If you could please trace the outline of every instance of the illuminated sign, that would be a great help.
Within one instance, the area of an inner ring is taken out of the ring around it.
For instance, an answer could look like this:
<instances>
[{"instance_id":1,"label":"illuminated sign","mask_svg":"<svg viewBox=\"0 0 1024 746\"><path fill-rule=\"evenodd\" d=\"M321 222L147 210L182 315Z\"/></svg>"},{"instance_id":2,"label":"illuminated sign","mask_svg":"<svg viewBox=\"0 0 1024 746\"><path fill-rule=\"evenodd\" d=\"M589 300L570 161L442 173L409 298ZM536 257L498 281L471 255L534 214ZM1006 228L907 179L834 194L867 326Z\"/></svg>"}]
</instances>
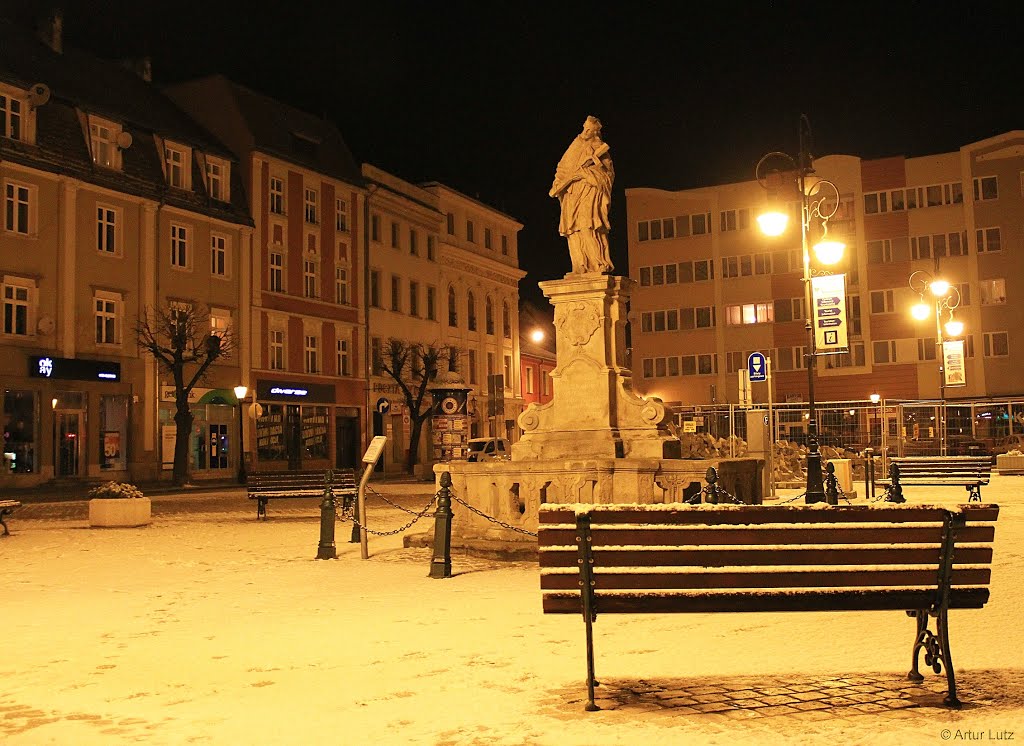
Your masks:
<instances>
[{"instance_id":1,"label":"illuminated sign","mask_svg":"<svg viewBox=\"0 0 1024 746\"><path fill-rule=\"evenodd\" d=\"M275 380L276 381L258 380L256 384L256 401L273 401L299 403L328 403L332 404L336 402L336 393L334 384L325 384Z\"/></svg>"},{"instance_id":2,"label":"illuminated sign","mask_svg":"<svg viewBox=\"0 0 1024 746\"><path fill-rule=\"evenodd\" d=\"M292 388L272 387L269 391L270 394L290 396L296 396L303 397L308 395L308 389L296 388Z\"/></svg>"},{"instance_id":3,"label":"illuminated sign","mask_svg":"<svg viewBox=\"0 0 1024 746\"><path fill-rule=\"evenodd\" d=\"M46 356L29 356L28 361L28 373L30 377L67 380L94 381L109 381L116 382L121 380L121 364L116 362Z\"/></svg>"}]
</instances>

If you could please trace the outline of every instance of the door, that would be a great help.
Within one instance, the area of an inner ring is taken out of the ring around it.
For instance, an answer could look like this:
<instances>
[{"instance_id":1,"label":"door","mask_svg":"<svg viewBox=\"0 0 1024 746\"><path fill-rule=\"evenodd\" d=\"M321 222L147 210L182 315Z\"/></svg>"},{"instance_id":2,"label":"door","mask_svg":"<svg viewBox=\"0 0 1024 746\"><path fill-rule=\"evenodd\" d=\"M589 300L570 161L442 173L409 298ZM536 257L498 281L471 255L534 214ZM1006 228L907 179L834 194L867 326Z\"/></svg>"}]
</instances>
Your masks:
<instances>
[{"instance_id":1,"label":"door","mask_svg":"<svg viewBox=\"0 0 1024 746\"><path fill-rule=\"evenodd\" d=\"M229 465L228 426L225 424L209 424L209 469L227 469Z\"/></svg>"},{"instance_id":2,"label":"door","mask_svg":"<svg viewBox=\"0 0 1024 746\"><path fill-rule=\"evenodd\" d=\"M355 469L358 459L358 422L356 418L339 416L336 420L336 468L344 468Z\"/></svg>"},{"instance_id":3,"label":"door","mask_svg":"<svg viewBox=\"0 0 1024 746\"><path fill-rule=\"evenodd\" d=\"M55 465L57 477L77 477L80 473L81 452L83 447L82 442L82 433L84 422L84 412L78 411L56 411L57 456Z\"/></svg>"},{"instance_id":4,"label":"door","mask_svg":"<svg viewBox=\"0 0 1024 746\"><path fill-rule=\"evenodd\" d=\"M303 447L301 425L301 408L297 405L286 405L285 428L285 445L287 453L289 470L298 470L302 469Z\"/></svg>"}]
</instances>

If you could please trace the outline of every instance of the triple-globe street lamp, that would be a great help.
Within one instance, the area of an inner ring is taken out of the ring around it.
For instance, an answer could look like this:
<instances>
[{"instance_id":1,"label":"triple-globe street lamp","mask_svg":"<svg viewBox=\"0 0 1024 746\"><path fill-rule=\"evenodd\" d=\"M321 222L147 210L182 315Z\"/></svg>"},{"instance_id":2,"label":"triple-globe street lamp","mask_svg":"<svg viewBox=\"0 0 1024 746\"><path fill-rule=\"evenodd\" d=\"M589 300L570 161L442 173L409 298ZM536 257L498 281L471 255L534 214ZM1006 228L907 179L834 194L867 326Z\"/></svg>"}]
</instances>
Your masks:
<instances>
[{"instance_id":1,"label":"triple-globe street lamp","mask_svg":"<svg viewBox=\"0 0 1024 746\"><path fill-rule=\"evenodd\" d=\"M818 238L812 248L818 265L833 265L843 258L845 243L828 237L827 224L837 211L840 203L839 189L830 180L809 178L814 174L813 157L811 153L812 133L808 117L801 115L798 128L799 153L796 158L782 152L774 151L763 156L755 168L755 177L768 194L769 206L757 219L762 232L769 236L781 236L785 231L790 217L784 205L780 205L780 191L795 189L799 201L807 344L806 361L809 403L807 472L805 502L809 504L826 501L822 472L814 392L816 348L811 277L830 273L811 266L811 232ZM773 162L782 166L771 168Z\"/></svg>"}]
</instances>

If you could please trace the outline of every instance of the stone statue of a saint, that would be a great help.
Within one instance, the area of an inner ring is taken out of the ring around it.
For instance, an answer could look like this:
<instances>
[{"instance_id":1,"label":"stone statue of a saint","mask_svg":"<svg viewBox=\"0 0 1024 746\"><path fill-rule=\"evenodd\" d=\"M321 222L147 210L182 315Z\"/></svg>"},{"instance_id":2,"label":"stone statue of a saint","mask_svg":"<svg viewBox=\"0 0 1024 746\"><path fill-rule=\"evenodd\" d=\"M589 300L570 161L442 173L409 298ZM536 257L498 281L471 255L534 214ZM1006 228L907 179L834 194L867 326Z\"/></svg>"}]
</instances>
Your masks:
<instances>
[{"instance_id":1,"label":"stone statue of a saint","mask_svg":"<svg viewBox=\"0 0 1024 746\"><path fill-rule=\"evenodd\" d=\"M561 205L560 234L567 237L573 273L610 273L614 268L609 256L608 233L610 228L609 210L614 171L608 145L601 139L601 122L593 116L588 116L581 132L570 145L558 163L549 196L559 199Z\"/></svg>"}]
</instances>

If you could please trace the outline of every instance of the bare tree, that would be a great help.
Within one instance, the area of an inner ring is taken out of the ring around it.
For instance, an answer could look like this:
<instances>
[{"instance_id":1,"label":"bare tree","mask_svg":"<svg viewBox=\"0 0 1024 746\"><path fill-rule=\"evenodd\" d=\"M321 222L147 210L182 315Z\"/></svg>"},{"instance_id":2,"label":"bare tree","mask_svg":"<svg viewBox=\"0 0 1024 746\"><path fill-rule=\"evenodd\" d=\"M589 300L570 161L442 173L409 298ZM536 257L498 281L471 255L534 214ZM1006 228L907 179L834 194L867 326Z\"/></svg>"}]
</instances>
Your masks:
<instances>
[{"instance_id":1,"label":"bare tree","mask_svg":"<svg viewBox=\"0 0 1024 746\"><path fill-rule=\"evenodd\" d=\"M136 334L139 347L153 356L161 370L171 375L175 391L175 414L176 432L172 478L174 485L181 486L189 482L189 437L194 419L188 400L193 387L204 379L209 368L215 361L228 358L235 346L234 337L228 329L219 334L211 331L209 309L196 305L169 305L165 307L153 308L147 307L136 325Z\"/></svg>"},{"instance_id":2,"label":"bare tree","mask_svg":"<svg viewBox=\"0 0 1024 746\"><path fill-rule=\"evenodd\" d=\"M451 359L458 356L455 348L445 345L414 343L390 337L384 344L377 362L382 370L395 380L403 395L410 418L411 425L408 444L407 470L411 475L418 460L418 450L424 422L431 416L431 401L423 408L429 384L437 377L439 361L443 358Z\"/></svg>"}]
</instances>

